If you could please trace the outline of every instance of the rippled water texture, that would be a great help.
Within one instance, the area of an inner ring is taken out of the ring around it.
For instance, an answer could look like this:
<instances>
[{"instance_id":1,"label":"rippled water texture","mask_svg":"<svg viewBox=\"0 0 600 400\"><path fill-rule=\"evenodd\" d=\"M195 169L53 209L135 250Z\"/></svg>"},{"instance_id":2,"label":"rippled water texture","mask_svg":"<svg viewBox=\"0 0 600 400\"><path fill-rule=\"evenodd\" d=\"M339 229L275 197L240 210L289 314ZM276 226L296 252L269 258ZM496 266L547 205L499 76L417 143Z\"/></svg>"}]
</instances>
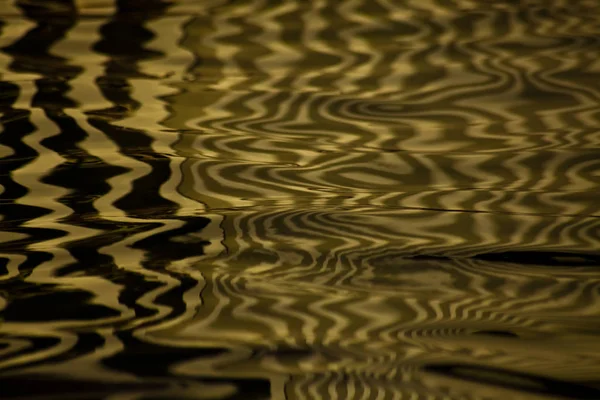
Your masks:
<instances>
[{"instance_id":1,"label":"rippled water texture","mask_svg":"<svg viewBox=\"0 0 600 400\"><path fill-rule=\"evenodd\" d=\"M76 7L68 0L0 0L0 399L343 399L600 399L600 0L295 0L131 1L81 0Z\"/></svg>"}]
</instances>

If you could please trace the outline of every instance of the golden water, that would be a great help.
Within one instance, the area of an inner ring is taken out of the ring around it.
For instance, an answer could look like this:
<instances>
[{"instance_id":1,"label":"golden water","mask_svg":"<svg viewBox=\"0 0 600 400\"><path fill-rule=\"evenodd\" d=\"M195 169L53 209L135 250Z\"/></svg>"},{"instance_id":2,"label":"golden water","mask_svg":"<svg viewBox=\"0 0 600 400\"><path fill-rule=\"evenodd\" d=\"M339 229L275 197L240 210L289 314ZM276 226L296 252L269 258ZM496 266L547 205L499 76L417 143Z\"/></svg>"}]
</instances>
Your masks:
<instances>
[{"instance_id":1,"label":"golden water","mask_svg":"<svg viewBox=\"0 0 600 400\"><path fill-rule=\"evenodd\" d=\"M600 398L600 3L596 0L281 0L132 1L0 0L0 399L501 399Z\"/></svg>"}]
</instances>

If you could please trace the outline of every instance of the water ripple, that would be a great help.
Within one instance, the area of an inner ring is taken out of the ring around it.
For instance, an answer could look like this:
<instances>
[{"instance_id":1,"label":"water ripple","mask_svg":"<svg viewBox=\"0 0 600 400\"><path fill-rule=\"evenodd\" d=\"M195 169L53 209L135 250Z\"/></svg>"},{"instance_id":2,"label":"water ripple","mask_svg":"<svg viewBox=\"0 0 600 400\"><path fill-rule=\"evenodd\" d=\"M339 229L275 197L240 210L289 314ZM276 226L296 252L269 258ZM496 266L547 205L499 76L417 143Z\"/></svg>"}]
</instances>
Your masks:
<instances>
[{"instance_id":1,"label":"water ripple","mask_svg":"<svg viewBox=\"0 0 600 400\"><path fill-rule=\"evenodd\" d=\"M600 205L599 4L592 0L544 0L480 2L472 0L282 1L197 1L0 0L0 388L5 399L308 398L414 399L599 398Z\"/></svg>"}]
</instances>

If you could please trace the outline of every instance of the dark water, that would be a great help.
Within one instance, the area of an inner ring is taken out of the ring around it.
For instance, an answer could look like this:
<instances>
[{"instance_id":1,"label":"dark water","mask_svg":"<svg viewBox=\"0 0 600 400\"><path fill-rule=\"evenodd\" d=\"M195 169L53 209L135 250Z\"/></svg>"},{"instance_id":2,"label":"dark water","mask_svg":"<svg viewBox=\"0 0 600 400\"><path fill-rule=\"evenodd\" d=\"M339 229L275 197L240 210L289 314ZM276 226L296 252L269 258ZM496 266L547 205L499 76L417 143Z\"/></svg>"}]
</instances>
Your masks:
<instances>
[{"instance_id":1,"label":"dark water","mask_svg":"<svg viewBox=\"0 0 600 400\"><path fill-rule=\"evenodd\" d=\"M0 1L0 399L539 399L562 398L600 399L600 3L596 0L441 0L189 1L185 2L81 0L76 8L68 1Z\"/></svg>"}]
</instances>

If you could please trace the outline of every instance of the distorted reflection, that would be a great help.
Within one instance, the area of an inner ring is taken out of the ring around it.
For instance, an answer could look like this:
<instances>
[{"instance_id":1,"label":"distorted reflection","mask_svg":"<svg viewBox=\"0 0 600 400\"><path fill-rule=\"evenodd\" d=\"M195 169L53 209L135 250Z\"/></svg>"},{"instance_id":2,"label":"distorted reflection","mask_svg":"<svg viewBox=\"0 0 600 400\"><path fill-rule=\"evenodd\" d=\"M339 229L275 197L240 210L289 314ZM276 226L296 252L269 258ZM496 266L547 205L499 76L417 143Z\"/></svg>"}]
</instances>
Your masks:
<instances>
[{"instance_id":1,"label":"distorted reflection","mask_svg":"<svg viewBox=\"0 0 600 400\"><path fill-rule=\"evenodd\" d=\"M600 65L598 61L600 2L583 0L481 2L472 0L227 1L99 0L0 0L0 397L8 399L487 399L600 398Z\"/></svg>"}]
</instances>

